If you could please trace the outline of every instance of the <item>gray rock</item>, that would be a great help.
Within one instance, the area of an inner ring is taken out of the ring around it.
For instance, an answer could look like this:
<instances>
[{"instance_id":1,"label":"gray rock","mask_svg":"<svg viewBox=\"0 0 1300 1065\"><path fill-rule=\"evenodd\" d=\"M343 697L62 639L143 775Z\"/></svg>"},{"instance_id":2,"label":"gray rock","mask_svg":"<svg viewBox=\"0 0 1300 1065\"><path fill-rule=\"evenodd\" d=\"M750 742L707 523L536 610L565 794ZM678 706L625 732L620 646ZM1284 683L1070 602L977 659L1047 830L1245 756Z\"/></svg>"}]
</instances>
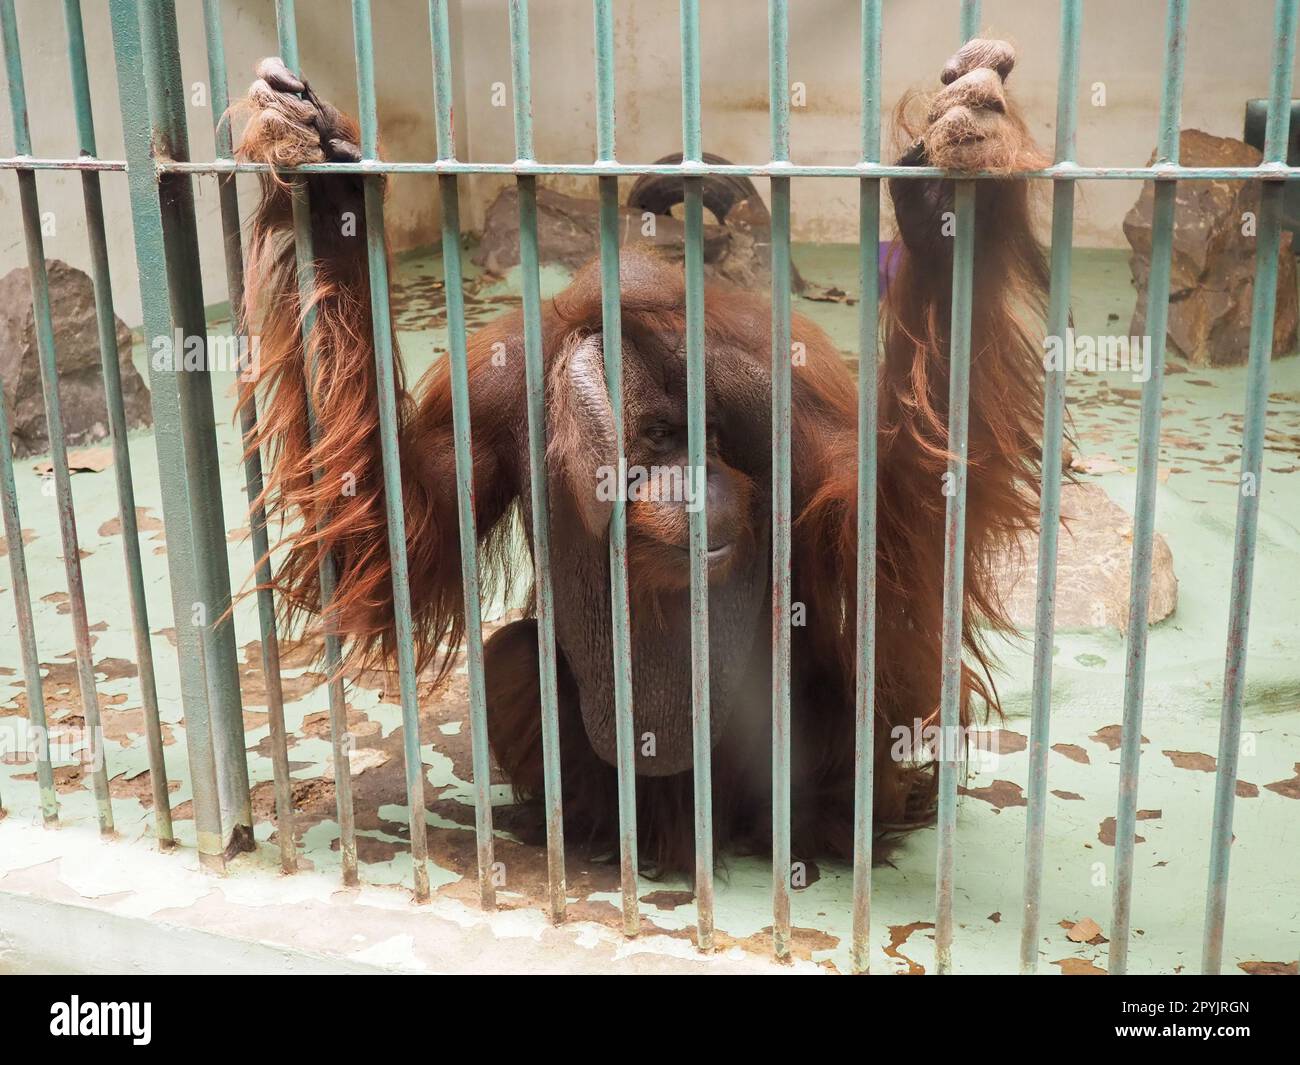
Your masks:
<instances>
[{"instance_id":1,"label":"gray rock","mask_svg":"<svg viewBox=\"0 0 1300 1065\"><path fill-rule=\"evenodd\" d=\"M101 367L93 283L87 274L60 260L47 260L60 395L66 443L74 447L107 438L108 422ZM21 267L0 278L0 373L15 455L21 457L48 452L50 446L42 395L29 270ZM130 360L131 332L119 318L116 323L117 354L121 371L127 424L131 429L152 424L148 387Z\"/></svg>"},{"instance_id":2,"label":"gray rock","mask_svg":"<svg viewBox=\"0 0 1300 1065\"><path fill-rule=\"evenodd\" d=\"M1247 211L1258 224L1259 182L1246 181L1181 181L1177 187L1168 329L1169 347L1195 365L1233 365L1247 362L1255 269L1255 235L1243 232ZM1140 336L1146 332L1146 292L1150 268L1154 195L1152 183L1145 182L1137 202L1124 219L1124 232L1133 250L1130 263L1138 298L1129 333ZM1262 160L1261 152L1244 142L1189 129L1180 133L1180 164L1187 166L1256 166ZM1296 269L1290 232L1282 232L1272 355L1289 354L1296 346L1298 307Z\"/></svg>"},{"instance_id":3,"label":"gray rock","mask_svg":"<svg viewBox=\"0 0 1300 1065\"><path fill-rule=\"evenodd\" d=\"M705 223L703 236L705 272L709 280L720 279L748 290L766 291L770 283L770 218L761 201L755 205L746 200L732 206L724 225ZM593 199L574 197L546 188L537 189L539 256L541 263L556 263L574 271L599 255L599 204ZM517 188L510 186L503 189L488 208L481 238L471 260L482 269L501 275L520 262L519 223ZM670 215L653 215L653 226L646 226L641 209L619 205L619 245L637 244L653 247L670 259L684 260L685 223ZM804 282L792 269L792 289L801 292Z\"/></svg>"},{"instance_id":4,"label":"gray rock","mask_svg":"<svg viewBox=\"0 0 1300 1065\"><path fill-rule=\"evenodd\" d=\"M1132 517L1095 484L1066 484L1062 486L1061 511L1066 520L1058 538L1056 628L1063 631L1111 628L1126 632L1129 614L1130 572L1133 538ZM1029 533L1003 552L994 562L995 578L1013 622L1021 629L1034 629L1037 588L1037 536ZM1152 579L1149 601L1149 624L1154 624L1171 615L1176 608L1178 585L1170 549L1164 538L1157 534L1154 539Z\"/></svg>"}]
</instances>

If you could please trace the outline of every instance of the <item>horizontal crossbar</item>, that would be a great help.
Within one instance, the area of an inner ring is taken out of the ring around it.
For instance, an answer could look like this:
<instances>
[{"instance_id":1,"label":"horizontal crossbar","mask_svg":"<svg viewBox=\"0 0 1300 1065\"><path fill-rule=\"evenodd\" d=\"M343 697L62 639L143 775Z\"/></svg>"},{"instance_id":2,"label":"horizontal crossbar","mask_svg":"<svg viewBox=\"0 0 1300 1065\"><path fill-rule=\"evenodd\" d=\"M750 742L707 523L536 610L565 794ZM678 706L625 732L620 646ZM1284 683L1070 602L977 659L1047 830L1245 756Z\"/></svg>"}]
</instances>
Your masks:
<instances>
[{"instance_id":1,"label":"horizontal crossbar","mask_svg":"<svg viewBox=\"0 0 1300 1065\"><path fill-rule=\"evenodd\" d=\"M647 174L689 177L714 176L881 178L1007 178L1005 172L953 172L935 167L915 167L870 163L842 165L806 165L777 162L754 164L648 164L603 162L563 164L524 160L508 163L479 163L447 159L430 162L398 162L365 160L354 163L321 163L281 169L288 173L492 174L514 176L634 176ZM1026 179L1129 180L1300 180L1300 167L1272 163L1254 167L1191 167L1169 164L1135 167L1097 167L1063 163L1035 170L1018 172L1013 176ZM20 156L0 158L0 170L126 171L125 161L90 158L42 158ZM258 173L274 170L267 164L216 160L207 162L160 161L155 165L159 174L175 173L198 174Z\"/></svg>"}]
</instances>

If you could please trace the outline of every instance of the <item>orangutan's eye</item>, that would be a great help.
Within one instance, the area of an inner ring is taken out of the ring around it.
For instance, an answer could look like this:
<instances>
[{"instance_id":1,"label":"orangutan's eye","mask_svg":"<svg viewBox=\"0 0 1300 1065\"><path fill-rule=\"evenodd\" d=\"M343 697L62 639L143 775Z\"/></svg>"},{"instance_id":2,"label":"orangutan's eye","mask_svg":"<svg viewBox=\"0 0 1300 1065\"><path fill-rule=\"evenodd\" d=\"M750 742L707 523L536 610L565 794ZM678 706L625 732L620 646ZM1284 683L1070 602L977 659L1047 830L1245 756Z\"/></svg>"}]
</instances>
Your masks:
<instances>
[{"instance_id":1,"label":"orangutan's eye","mask_svg":"<svg viewBox=\"0 0 1300 1065\"><path fill-rule=\"evenodd\" d=\"M660 450L666 449L673 444L677 437L677 431L674 427L661 423L649 426L643 434L653 447Z\"/></svg>"}]
</instances>

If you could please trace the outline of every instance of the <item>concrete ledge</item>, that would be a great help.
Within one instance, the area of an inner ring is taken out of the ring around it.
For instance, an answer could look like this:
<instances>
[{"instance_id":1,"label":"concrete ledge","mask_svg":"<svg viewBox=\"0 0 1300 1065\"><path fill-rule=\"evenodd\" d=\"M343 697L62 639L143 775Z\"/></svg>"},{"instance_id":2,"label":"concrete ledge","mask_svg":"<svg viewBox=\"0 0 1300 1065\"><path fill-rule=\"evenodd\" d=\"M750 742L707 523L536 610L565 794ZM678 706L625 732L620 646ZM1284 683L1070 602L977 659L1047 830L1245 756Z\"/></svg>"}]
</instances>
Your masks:
<instances>
[{"instance_id":1,"label":"concrete ledge","mask_svg":"<svg viewBox=\"0 0 1300 1065\"><path fill-rule=\"evenodd\" d=\"M825 971L814 965L780 966L736 949L704 958L682 937L648 935L631 941L599 923L577 920L553 927L540 912L526 907L486 914L445 898L417 907L404 889L382 887L340 888L332 877L305 871L290 877L270 873L254 859L221 878L200 872L194 851L156 852L147 840L103 840L81 827L49 830L9 819L0 822L0 973L111 974L237 974L414 973L768 974Z\"/></svg>"}]
</instances>

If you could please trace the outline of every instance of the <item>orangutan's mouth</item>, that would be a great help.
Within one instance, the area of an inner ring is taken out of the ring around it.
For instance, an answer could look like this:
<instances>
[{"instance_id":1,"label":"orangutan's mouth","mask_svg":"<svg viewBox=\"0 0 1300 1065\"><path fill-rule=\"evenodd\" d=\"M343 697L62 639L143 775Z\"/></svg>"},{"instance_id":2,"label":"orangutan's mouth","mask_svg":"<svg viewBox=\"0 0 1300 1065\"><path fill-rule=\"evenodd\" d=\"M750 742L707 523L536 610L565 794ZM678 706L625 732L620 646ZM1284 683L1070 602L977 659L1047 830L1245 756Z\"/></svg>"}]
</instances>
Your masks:
<instances>
[{"instance_id":1,"label":"orangutan's mouth","mask_svg":"<svg viewBox=\"0 0 1300 1065\"><path fill-rule=\"evenodd\" d=\"M729 542L718 546L710 548L706 553L706 558L709 564L722 562L730 556L735 546L734 542ZM689 545L676 548L689 560L691 549Z\"/></svg>"}]
</instances>

